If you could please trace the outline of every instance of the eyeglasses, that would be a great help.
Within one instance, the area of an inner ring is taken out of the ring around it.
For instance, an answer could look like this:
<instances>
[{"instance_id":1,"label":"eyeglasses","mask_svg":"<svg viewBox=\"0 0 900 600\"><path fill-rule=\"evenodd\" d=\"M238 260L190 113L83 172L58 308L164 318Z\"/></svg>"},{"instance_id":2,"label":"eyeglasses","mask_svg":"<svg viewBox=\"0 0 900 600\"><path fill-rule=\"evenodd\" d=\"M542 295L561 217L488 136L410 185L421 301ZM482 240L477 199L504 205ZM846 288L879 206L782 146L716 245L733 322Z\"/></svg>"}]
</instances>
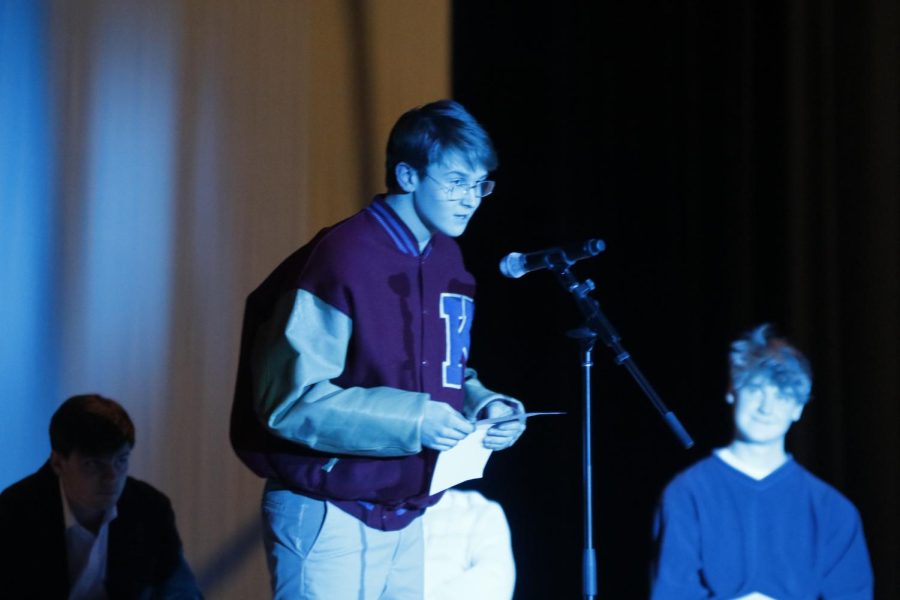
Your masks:
<instances>
[{"instance_id":1,"label":"eyeglasses","mask_svg":"<svg viewBox=\"0 0 900 600\"><path fill-rule=\"evenodd\" d=\"M461 180L455 180L449 184L438 180L426 173L426 177L438 184L442 186L448 200L453 201L459 201L468 195L470 191L474 193L475 197L481 199L491 194L494 190L496 183L491 180L486 180L470 185Z\"/></svg>"},{"instance_id":2,"label":"eyeglasses","mask_svg":"<svg viewBox=\"0 0 900 600\"><path fill-rule=\"evenodd\" d=\"M745 384L742 388L747 395L748 400L754 403L754 406L761 406L767 402L770 409L785 410L793 409L797 404L804 404L797 399L796 393L790 389L783 390L775 386L771 386L775 389L767 391L766 386L754 383Z\"/></svg>"}]
</instances>

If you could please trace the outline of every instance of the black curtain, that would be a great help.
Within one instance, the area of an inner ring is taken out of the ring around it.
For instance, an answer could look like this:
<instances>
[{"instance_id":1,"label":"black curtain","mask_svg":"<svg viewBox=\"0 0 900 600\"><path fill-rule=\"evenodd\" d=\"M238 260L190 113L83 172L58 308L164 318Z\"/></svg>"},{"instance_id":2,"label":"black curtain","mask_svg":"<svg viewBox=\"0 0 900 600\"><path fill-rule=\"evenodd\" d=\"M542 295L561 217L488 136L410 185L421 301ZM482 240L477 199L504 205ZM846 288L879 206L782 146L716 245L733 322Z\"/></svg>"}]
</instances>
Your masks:
<instances>
[{"instance_id":1,"label":"black curtain","mask_svg":"<svg viewBox=\"0 0 900 600\"><path fill-rule=\"evenodd\" d=\"M608 251L573 270L597 283L596 296L638 364L698 442L693 451L682 451L628 375L598 348L594 372L596 532L601 597L638 599L647 595L653 509L663 486L676 472L728 440L731 424L724 400L728 341L755 324L770 321L808 354L814 366L814 399L788 438L789 448L803 464L847 495L861 511L876 573L877 598L893 598L900 587L900 466L900 115L900 10L897 2L788 0L782 3L732 2L660 2L510 3L455 1L454 6L454 94L491 130L500 154L499 185L462 239L467 264L479 281L472 361L488 385L520 396L531 409L567 410L568 415L534 420L517 448L494 456L478 488L503 503L511 523L518 568L517 598L577 597L581 590L580 374L577 345L564 334L581 323L573 302L546 271L514 281L501 278L496 265L502 255L600 236Z\"/></svg>"}]
</instances>

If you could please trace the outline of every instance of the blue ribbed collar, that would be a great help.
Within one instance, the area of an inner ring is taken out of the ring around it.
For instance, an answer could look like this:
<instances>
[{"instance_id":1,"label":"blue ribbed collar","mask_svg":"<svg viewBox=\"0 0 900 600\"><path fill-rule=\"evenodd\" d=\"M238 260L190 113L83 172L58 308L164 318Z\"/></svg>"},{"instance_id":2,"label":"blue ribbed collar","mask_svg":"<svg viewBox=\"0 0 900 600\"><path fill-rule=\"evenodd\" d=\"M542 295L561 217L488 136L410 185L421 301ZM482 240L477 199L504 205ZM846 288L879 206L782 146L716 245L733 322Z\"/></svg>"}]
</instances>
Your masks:
<instances>
[{"instance_id":1,"label":"blue ribbed collar","mask_svg":"<svg viewBox=\"0 0 900 600\"><path fill-rule=\"evenodd\" d=\"M386 202L384 195L377 195L366 209L383 228L400 252L414 257L426 256L430 253L433 241L433 237L421 254L418 249L418 243L415 237L407 226L402 220Z\"/></svg>"}]
</instances>

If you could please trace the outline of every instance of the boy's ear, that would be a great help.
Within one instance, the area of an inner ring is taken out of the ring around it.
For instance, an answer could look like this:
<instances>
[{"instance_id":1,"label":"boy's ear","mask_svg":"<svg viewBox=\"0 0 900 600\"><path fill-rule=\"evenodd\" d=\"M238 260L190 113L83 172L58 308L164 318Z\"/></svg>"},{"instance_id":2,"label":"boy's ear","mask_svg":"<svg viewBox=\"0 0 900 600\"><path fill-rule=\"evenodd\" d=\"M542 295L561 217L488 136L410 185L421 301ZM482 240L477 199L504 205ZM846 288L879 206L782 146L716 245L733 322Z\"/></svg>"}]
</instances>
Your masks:
<instances>
[{"instance_id":1,"label":"boy's ear","mask_svg":"<svg viewBox=\"0 0 900 600\"><path fill-rule=\"evenodd\" d=\"M730 391L726 393L725 398L726 403L730 404L734 404L735 400L735 396L733 392L734 391Z\"/></svg>"},{"instance_id":2,"label":"boy's ear","mask_svg":"<svg viewBox=\"0 0 900 600\"><path fill-rule=\"evenodd\" d=\"M50 461L51 466L58 477L61 473L62 467L64 460L63 456L57 452L52 450L51 452Z\"/></svg>"},{"instance_id":3,"label":"boy's ear","mask_svg":"<svg viewBox=\"0 0 900 600\"><path fill-rule=\"evenodd\" d=\"M415 191L418 185L418 175L415 169L405 162L399 162L395 167L395 177L400 187L404 192L409 193Z\"/></svg>"}]
</instances>

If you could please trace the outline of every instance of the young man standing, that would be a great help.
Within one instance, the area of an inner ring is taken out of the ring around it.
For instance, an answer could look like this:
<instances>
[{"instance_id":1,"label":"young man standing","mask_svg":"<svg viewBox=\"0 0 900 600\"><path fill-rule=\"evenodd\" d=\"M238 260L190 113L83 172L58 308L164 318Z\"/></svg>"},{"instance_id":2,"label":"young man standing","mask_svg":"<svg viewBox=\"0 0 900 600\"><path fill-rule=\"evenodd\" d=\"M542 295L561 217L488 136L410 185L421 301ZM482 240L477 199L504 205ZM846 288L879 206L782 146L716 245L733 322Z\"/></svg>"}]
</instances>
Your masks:
<instances>
[{"instance_id":1,"label":"young man standing","mask_svg":"<svg viewBox=\"0 0 900 600\"><path fill-rule=\"evenodd\" d=\"M655 525L658 554L651 597L658 600L717 598L800 600L813 599L871 600L873 592L872 572L859 513L849 500L795 462L785 450L785 437L792 424L800 419L811 392L811 370L805 357L784 339L774 336L767 325L759 326L732 344L730 358L731 384L725 400L733 406L734 436L731 443L678 475L665 489Z\"/></svg>"},{"instance_id":2,"label":"young man standing","mask_svg":"<svg viewBox=\"0 0 900 600\"><path fill-rule=\"evenodd\" d=\"M423 550L420 515L440 497L427 494L437 455L474 431L469 418L522 412L520 402L485 389L467 366L476 282L464 268L455 237L461 235L484 197L494 190L487 174L496 167L496 157L487 133L461 105L447 99L408 111L395 123L387 146L386 192L354 216L326 229L284 261L247 299L231 432L232 445L251 470L267 479L263 501L264 536L275 598L372 598L421 599ZM525 427L514 420L491 428L483 444L494 451L512 446Z\"/></svg>"}]
</instances>

